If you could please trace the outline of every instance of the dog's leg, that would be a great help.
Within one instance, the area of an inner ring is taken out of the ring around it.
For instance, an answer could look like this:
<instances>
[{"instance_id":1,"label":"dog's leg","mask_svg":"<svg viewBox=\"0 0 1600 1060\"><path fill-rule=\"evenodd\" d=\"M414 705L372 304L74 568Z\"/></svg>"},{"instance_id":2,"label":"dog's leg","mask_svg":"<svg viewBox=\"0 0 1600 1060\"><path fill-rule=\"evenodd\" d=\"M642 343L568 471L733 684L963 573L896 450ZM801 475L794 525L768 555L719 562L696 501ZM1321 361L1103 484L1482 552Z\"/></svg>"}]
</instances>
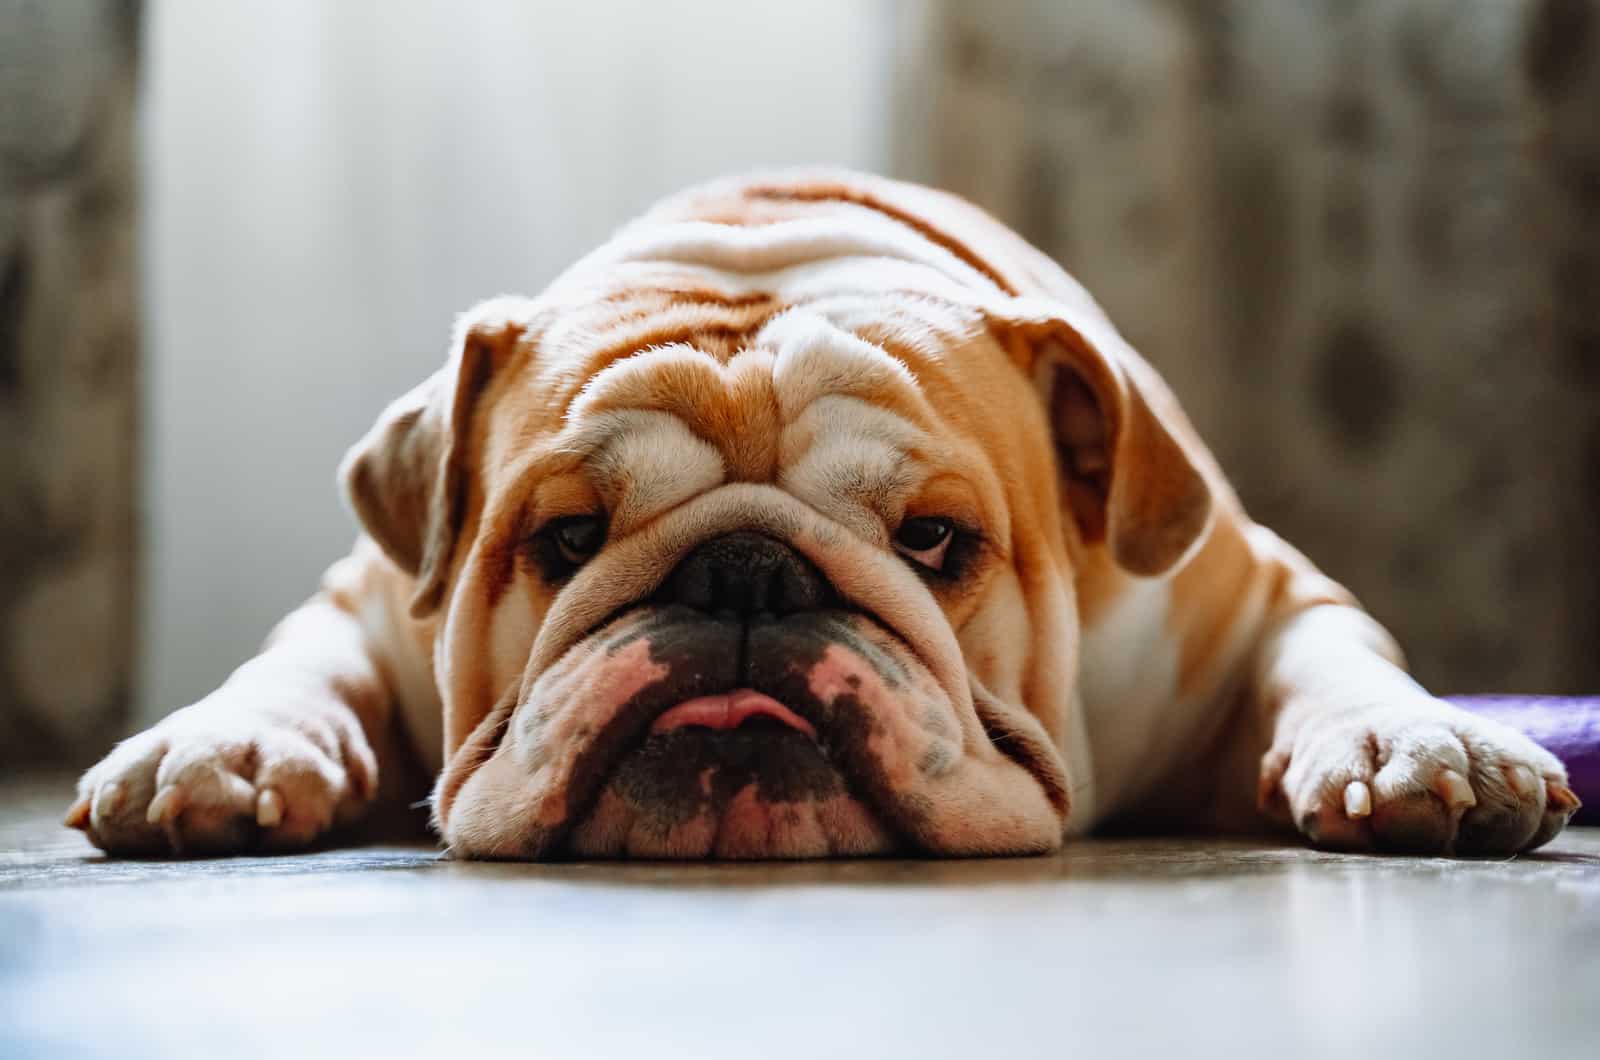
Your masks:
<instances>
[{"instance_id":1,"label":"dog's leg","mask_svg":"<svg viewBox=\"0 0 1600 1060\"><path fill-rule=\"evenodd\" d=\"M361 816L377 790L379 764L373 750L386 734L395 698L373 653L382 640L362 624L385 605L383 578L400 576L367 541L330 570L319 593L279 624L258 656L243 665L215 692L125 741L84 775L66 823L84 830L98 847L117 854L216 853L303 847L334 826Z\"/></svg>"},{"instance_id":2,"label":"dog's leg","mask_svg":"<svg viewBox=\"0 0 1600 1060\"><path fill-rule=\"evenodd\" d=\"M1271 741L1260 761L1258 804L1263 812L1291 823L1316 844L1339 849L1374 849L1424 853L1505 854L1537 847L1557 834L1577 807L1561 762L1523 735L1501 724L1469 714L1430 696L1400 669L1398 649L1377 622L1352 607L1325 605L1306 610L1283 623L1259 646L1249 706L1255 713L1255 729Z\"/></svg>"}]
</instances>

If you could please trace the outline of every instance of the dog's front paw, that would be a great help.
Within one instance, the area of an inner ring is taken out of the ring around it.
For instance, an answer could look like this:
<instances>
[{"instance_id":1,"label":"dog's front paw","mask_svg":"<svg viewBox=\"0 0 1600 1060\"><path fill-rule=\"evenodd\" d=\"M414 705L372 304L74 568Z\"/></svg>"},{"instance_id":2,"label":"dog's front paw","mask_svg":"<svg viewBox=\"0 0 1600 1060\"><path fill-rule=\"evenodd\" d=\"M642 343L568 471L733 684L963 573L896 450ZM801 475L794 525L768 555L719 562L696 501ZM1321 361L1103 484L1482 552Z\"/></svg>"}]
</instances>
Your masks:
<instances>
[{"instance_id":1,"label":"dog's front paw","mask_svg":"<svg viewBox=\"0 0 1600 1060\"><path fill-rule=\"evenodd\" d=\"M1430 699L1398 707L1380 707L1310 716L1293 734L1289 741L1268 751L1262 760L1259 795L1263 811L1288 818L1316 845L1338 849L1373 849L1412 853L1505 854L1536 848L1557 835L1580 804L1568 786L1565 769L1554 756L1515 730Z\"/></svg>"},{"instance_id":2,"label":"dog's front paw","mask_svg":"<svg viewBox=\"0 0 1600 1060\"><path fill-rule=\"evenodd\" d=\"M236 853L257 848L281 850L305 847L334 825L356 817L376 791L376 760L357 724L343 729L311 719L284 720L204 702L174 715L153 728L125 740L80 779L77 799L67 813L66 824L83 830L93 843L109 853L127 855Z\"/></svg>"}]
</instances>

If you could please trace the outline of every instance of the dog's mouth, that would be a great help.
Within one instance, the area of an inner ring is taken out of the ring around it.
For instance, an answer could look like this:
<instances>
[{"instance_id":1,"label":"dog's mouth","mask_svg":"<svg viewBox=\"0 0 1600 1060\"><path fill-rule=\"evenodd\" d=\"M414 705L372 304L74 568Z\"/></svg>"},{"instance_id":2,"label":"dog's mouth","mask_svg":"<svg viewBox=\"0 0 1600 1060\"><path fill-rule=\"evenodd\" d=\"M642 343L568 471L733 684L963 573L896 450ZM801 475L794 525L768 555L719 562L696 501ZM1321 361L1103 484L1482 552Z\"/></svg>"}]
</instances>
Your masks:
<instances>
[{"instance_id":1,"label":"dog's mouth","mask_svg":"<svg viewBox=\"0 0 1600 1060\"><path fill-rule=\"evenodd\" d=\"M593 810L573 832L569 845L574 854L674 857L796 857L838 852L849 841L846 835L835 842L819 824L804 820L820 804L844 799L847 788L843 776L812 736L763 714L734 729L714 730L692 725L662 733L655 732L620 762ZM868 853L882 846L876 828L856 837L855 852Z\"/></svg>"},{"instance_id":2,"label":"dog's mouth","mask_svg":"<svg viewBox=\"0 0 1600 1060\"><path fill-rule=\"evenodd\" d=\"M710 616L671 606L645 607L624 616L599 634L598 667L638 669L646 654L653 679L627 698L575 763L567 793L567 820L573 822L560 847L579 857L798 857L882 852L897 847L892 808L876 805L890 785L869 746L882 724L851 690L868 686L897 695L911 693L906 668L887 651L889 635L855 612L829 611L750 619Z\"/></svg>"}]
</instances>

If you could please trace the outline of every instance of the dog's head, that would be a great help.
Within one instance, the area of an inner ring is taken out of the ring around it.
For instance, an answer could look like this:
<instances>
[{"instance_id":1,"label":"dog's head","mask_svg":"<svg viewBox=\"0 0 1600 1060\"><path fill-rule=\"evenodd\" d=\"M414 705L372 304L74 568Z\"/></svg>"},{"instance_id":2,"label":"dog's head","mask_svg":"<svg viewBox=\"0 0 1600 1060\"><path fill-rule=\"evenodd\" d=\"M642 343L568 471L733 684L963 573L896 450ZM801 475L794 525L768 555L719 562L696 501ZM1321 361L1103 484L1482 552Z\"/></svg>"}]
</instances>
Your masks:
<instances>
[{"instance_id":1,"label":"dog's head","mask_svg":"<svg viewBox=\"0 0 1600 1060\"><path fill-rule=\"evenodd\" d=\"M826 206L745 186L717 197L675 200L582 263L539 298L489 301L460 322L446 367L389 409L346 461L347 490L366 529L416 581L415 612L437 621L435 669L445 707L445 763L434 793L435 819L453 852L468 856L796 857L897 851L954 854L1038 852L1057 846L1074 804L1069 742L1077 664L1079 576L1096 563L1150 576L1174 566L1204 530L1210 499L1202 476L1155 409L1143 369L1089 304L1025 295L954 239L862 195Z\"/></svg>"}]
</instances>

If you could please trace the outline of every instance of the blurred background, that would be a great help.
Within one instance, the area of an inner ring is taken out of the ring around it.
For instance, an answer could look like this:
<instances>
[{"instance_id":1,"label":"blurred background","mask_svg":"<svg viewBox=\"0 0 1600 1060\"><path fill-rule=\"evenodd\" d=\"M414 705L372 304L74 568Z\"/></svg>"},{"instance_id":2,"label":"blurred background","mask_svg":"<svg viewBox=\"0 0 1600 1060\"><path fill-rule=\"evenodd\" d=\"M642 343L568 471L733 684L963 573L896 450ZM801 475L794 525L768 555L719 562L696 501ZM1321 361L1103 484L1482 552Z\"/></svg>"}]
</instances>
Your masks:
<instances>
[{"instance_id":1,"label":"blurred background","mask_svg":"<svg viewBox=\"0 0 1600 1060\"><path fill-rule=\"evenodd\" d=\"M0 765L93 757L114 738L206 693L247 657L356 534L333 484L336 461L386 403L437 366L453 315L487 294L533 291L654 199L688 183L745 167L826 162L945 185L984 204L1075 272L1176 389L1250 508L1345 583L1401 637L1421 678L1438 691L1600 691L1600 0L824 0L505 2L0 0Z\"/></svg>"}]
</instances>

